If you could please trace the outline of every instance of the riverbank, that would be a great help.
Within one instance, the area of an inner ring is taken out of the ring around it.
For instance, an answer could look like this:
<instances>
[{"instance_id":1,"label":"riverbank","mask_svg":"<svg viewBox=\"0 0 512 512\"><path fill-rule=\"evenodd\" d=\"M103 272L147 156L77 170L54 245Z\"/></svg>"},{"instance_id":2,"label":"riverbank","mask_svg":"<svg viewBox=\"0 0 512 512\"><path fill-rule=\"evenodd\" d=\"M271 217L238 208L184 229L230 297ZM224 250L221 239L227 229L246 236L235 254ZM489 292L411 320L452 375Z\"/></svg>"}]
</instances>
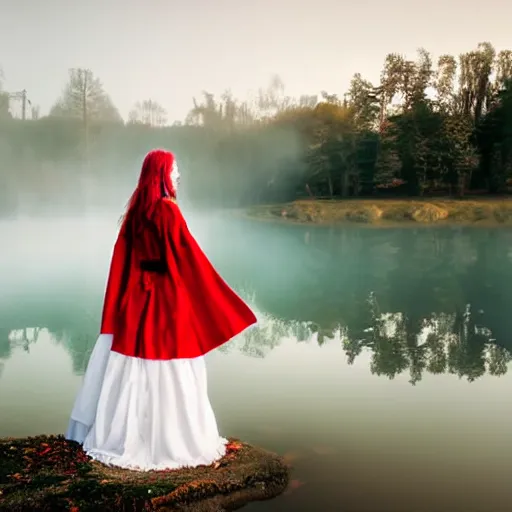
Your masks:
<instances>
[{"instance_id":1,"label":"riverbank","mask_svg":"<svg viewBox=\"0 0 512 512\"><path fill-rule=\"evenodd\" d=\"M0 440L0 512L70 511L74 512L113 511L178 511L199 512L235 510L252 501L272 498L284 491L288 483L288 468L280 457L256 447L231 439L226 456L213 465L180 470L140 472L111 468L90 459L77 443L67 441L61 436L40 436L31 438Z\"/></svg>"},{"instance_id":2,"label":"riverbank","mask_svg":"<svg viewBox=\"0 0 512 512\"><path fill-rule=\"evenodd\" d=\"M407 223L415 225L450 224L483 225L512 225L512 198L438 199L371 199L325 200L306 199L279 205L264 205L251 207L246 213L249 217L261 220L269 220L309 224L334 224L353 223L377 225L393 225Z\"/></svg>"}]
</instances>

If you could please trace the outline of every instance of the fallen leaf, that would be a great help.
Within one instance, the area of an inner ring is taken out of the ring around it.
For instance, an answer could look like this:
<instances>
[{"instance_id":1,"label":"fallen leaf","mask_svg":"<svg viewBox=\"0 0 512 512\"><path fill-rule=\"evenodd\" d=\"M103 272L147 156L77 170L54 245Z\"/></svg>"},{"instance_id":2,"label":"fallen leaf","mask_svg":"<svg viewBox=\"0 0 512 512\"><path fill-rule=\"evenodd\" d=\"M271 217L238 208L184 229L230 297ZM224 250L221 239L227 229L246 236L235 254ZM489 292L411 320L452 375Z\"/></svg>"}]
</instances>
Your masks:
<instances>
[{"instance_id":1,"label":"fallen leaf","mask_svg":"<svg viewBox=\"0 0 512 512\"><path fill-rule=\"evenodd\" d=\"M229 454L229 452L239 451L243 447L242 443L235 441L230 441L226 446L226 450Z\"/></svg>"}]
</instances>

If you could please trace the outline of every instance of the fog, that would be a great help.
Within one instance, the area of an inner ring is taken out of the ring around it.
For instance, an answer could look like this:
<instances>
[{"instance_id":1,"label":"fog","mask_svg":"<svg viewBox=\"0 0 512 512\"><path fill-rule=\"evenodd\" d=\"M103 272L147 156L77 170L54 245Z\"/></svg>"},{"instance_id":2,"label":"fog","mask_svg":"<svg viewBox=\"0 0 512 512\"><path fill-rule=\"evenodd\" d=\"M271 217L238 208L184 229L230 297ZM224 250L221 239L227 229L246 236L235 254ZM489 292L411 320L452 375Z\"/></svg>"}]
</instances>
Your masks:
<instances>
[{"instance_id":1,"label":"fog","mask_svg":"<svg viewBox=\"0 0 512 512\"><path fill-rule=\"evenodd\" d=\"M286 94L284 85L277 76L251 101L238 99L227 93L218 98L206 92L200 97L191 99L190 112L186 119L171 125L162 106L149 100L137 104L126 120L122 118L108 93L90 69L76 68L69 71L68 83L48 115L40 117L38 112L27 113L25 109L21 119L12 113L12 97L0 87L0 216L14 218L21 216L72 216L121 213L135 186L144 156L150 149L163 148L171 151L176 155L182 178L180 200L184 206L199 209L244 207L254 203L283 201L294 197L304 169L304 159L307 149L299 126L278 118L289 107L298 108L315 105L318 100L315 96L290 97Z\"/></svg>"}]
</instances>

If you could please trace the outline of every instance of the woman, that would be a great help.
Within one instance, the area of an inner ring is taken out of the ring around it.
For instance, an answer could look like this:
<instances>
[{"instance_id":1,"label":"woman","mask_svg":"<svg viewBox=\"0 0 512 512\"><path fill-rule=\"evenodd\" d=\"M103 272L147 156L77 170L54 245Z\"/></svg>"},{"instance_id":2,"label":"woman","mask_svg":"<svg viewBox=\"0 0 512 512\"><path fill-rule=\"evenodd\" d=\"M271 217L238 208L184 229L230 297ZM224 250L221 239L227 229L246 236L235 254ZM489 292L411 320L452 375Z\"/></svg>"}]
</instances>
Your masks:
<instances>
[{"instance_id":1,"label":"woman","mask_svg":"<svg viewBox=\"0 0 512 512\"><path fill-rule=\"evenodd\" d=\"M179 173L173 154L162 150L153 150L145 158L137 187L130 200L114 249L105 297L100 335L91 356L84 379L73 409L66 437L82 443L85 451L93 458L107 464L138 470L169 469L213 463L224 455L226 440L219 436L216 420L208 398L204 355L227 341L257 321L254 314L217 273L192 236L176 202Z\"/></svg>"}]
</instances>

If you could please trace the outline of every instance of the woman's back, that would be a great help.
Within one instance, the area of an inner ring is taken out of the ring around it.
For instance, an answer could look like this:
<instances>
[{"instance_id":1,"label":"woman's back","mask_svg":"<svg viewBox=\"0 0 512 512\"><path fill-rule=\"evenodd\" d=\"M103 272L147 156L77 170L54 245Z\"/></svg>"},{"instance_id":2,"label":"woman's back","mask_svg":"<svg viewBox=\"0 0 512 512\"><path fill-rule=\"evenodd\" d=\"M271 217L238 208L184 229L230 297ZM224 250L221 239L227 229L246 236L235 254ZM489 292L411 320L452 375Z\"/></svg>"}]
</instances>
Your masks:
<instances>
[{"instance_id":1,"label":"woman's back","mask_svg":"<svg viewBox=\"0 0 512 512\"><path fill-rule=\"evenodd\" d=\"M149 153L144 161L138 186L130 200L128 209L114 248L104 303L101 332L89 362L83 385L75 403L66 437L83 443L85 451L96 460L126 468L149 470L210 464L225 453L226 440L219 436L214 414L208 399L204 354L224 343L256 321L254 314L217 273L191 234L176 202L176 180L170 178L177 173L173 154L158 150Z\"/></svg>"},{"instance_id":2,"label":"woman's back","mask_svg":"<svg viewBox=\"0 0 512 512\"><path fill-rule=\"evenodd\" d=\"M114 333L112 350L128 356L150 359L168 359L196 357L204 354L224 343L257 320L253 313L216 271L191 234L177 204L164 198L156 204L149 219L127 218L121 229L115 246L105 301L101 333Z\"/></svg>"}]
</instances>

